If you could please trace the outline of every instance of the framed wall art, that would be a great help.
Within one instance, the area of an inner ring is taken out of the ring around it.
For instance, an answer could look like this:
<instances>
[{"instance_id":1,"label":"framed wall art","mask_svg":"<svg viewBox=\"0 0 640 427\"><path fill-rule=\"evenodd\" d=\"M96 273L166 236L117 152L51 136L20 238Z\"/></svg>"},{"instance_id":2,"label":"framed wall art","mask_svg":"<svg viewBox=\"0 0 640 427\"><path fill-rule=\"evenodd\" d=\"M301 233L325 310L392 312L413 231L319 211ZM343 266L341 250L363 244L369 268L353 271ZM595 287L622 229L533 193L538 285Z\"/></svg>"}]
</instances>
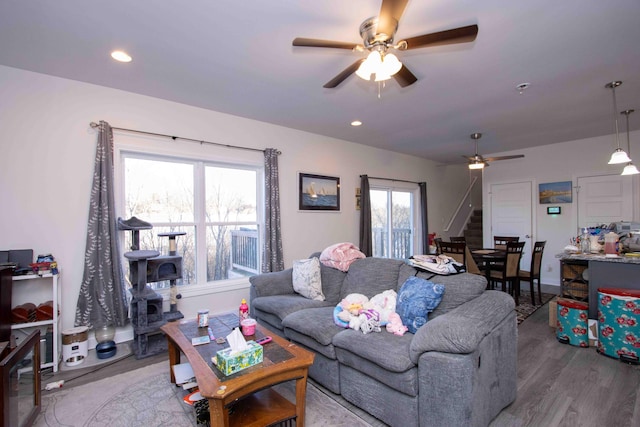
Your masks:
<instances>
[{"instance_id":1,"label":"framed wall art","mask_svg":"<svg viewBox=\"0 0 640 427\"><path fill-rule=\"evenodd\" d=\"M306 173L299 173L299 183L298 187L299 197L299 210L316 211L340 211L340 178Z\"/></svg>"},{"instance_id":2,"label":"framed wall art","mask_svg":"<svg viewBox=\"0 0 640 427\"><path fill-rule=\"evenodd\" d=\"M572 181L565 181L563 182L556 182L539 184L539 204L572 203Z\"/></svg>"}]
</instances>

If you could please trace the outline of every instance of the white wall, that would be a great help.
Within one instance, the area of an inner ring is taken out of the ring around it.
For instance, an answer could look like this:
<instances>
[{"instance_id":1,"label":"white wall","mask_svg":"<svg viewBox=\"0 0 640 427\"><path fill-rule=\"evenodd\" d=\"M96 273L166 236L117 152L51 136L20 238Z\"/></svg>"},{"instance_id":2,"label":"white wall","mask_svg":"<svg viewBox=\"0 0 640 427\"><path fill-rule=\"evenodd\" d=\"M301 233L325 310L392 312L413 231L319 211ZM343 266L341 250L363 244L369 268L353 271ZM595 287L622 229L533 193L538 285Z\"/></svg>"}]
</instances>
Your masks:
<instances>
[{"instance_id":1,"label":"white wall","mask_svg":"<svg viewBox=\"0 0 640 427\"><path fill-rule=\"evenodd\" d=\"M491 227L489 207L490 199L489 190L492 184L528 181L533 183L533 215L534 233L533 240L547 240L543 257L542 273L542 283L560 285L559 261L556 257L569 242L569 238L577 236L577 230L582 225L577 223L577 206L575 186L579 177L619 174L624 165L607 165L609 158L615 147L613 136L609 135L514 151L502 153L494 153L490 155L524 154L526 158L493 162L490 168L485 169L483 180L484 222L483 233L486 245L491 245ZM573 181L573 203L559 205L562 209L561 215L547 215L546 206L538 203L538 184L559 181ZM632 217L624 220L639 220L640 216L640 177L636 176L623 177L632 181L634 213ZM630 133L632 158L640 159L640 130ZM620 134L621 140L626 142L626 134ZM527 267L529 258L525 256Z\"/></svg>"},{"instance_id":2,"label":"white wall","mask_svg":"<svg viewBox=\"0 0 640 427\"><path fill-rule=\"evenodd\" d=\"M82 279L89 197L95 151L96 133L88 124L93 121L105 120L115 127L129 128L257 148L275 147L283 151L279 161L281 196L283 245L287 267L295 260L339 241L358 242L358 212L355 208L355 192L361 174L415 181L426 181L428 185L430 230L440 234L469 182L465 166L436 167L431 161L193 107L108 88L0 66L0 134L2 139L0 156L0 249L32 248L35 254L52 253L61 267L62 301L62 330L73 326L77 297ZM301 171L341 177L341 211L337 213L299 212L297 208L297 175ZM185 291L178 308L188 316L194 316L198 308L209 308L213 313L237 309L240 299L248 296L247 281L239 285L219 287L204 298ZM164 144L167 150L213 153L219 157L240 156L248 162L262 162L262 154L163 140L152 143ZM114 137L116 144L145 144L144 139L116 131Z\"/></svg>"}]
</instances>

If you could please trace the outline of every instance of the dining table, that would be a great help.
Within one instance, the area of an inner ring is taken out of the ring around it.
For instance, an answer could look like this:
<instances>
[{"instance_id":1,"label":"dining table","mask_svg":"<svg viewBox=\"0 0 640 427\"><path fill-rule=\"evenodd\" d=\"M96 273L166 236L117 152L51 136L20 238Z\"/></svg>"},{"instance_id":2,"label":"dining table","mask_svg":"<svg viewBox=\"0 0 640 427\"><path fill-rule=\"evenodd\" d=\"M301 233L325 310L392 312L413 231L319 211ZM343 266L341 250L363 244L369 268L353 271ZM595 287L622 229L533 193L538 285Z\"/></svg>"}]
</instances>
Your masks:
<instances>
[{"instance_id":1,"label":"dining table","mask_svg":"<svg viewBox=\"0 0 640 427\"><path fill-rule=\"evenodd\" d=\"M492 248L481 248L481 249L470 250L472 256L478 265L482 265L484 270L485 276L487 280L487 289L491 288L490 284L491 266L497 262L504 261L506 255L506 251L502 249Z\"/></svg>"}]
</instances>

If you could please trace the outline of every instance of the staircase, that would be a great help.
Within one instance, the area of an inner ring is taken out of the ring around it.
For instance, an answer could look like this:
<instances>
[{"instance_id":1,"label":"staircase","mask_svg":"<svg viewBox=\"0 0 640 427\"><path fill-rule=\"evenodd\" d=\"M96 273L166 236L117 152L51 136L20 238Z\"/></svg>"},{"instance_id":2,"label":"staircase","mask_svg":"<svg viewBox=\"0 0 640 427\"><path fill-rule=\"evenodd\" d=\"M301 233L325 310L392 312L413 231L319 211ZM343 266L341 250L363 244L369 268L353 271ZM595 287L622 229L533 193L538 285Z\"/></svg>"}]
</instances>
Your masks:
<instances>
[{"instance_id":1,"label":"staircase","mask_svg":"<svg viewBox=\"0 0 640 427\"><path fill-rule=\"evenodd\" d=\"M483 247L483 231L482 224L483 218L481 209L476 209L478 210L474 210L468 222L463 234L466 240L467 245L471 250L478 249Z\"/></svg>"}]
</instances>

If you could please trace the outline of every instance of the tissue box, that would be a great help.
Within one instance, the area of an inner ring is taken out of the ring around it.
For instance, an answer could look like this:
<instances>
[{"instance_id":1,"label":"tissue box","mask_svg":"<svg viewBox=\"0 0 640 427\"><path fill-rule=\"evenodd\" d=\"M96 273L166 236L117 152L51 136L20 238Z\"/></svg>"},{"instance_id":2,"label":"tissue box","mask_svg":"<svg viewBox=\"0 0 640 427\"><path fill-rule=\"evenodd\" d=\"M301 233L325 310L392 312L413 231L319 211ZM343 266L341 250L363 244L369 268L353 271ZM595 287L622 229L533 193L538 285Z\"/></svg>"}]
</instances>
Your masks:
<instances>
[{"instance_id":1,"label":"tissue box","mask_svg":"<svg viewBox=\"0 0 640 427\"><path fill-rule=\"evenodd\" d=\"M263 347L251 340L252 341L247 341L248 348L244 351L232 354L232 348L227 348L216 352L217 368L226 375L230 375L247 368L260 363L263 361Z\"/></svg>"}]
</instances>

